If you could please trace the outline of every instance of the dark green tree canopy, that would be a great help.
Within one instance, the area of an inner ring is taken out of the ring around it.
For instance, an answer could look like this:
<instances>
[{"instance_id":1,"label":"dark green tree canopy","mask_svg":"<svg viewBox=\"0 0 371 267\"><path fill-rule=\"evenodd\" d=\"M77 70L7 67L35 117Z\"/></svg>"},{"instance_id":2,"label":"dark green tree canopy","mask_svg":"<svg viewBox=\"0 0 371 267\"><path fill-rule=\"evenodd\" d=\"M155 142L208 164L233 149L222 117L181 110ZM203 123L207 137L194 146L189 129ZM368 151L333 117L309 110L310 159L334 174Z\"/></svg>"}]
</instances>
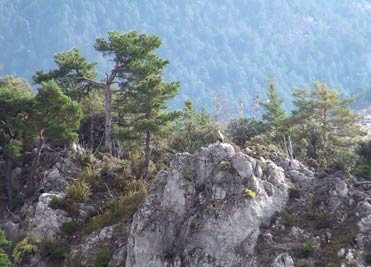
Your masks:
<instances>
[{"instance_id":1,"label":"dark green tree canopy","mask_svg":"<svg viewBox=\"0 0 371 267\"><path fill-rule=\"evenodd\" d=\"M285 112L282 105L283 101L284 100L280 99L278 93L274 79L271 75L268 80L268 84L267 99L265 102L261 102L260 104L264 110L262 118L264 122L266 122L270 128L277 130L278 128L282 128L282 124L286 117Z\"/></svg>"},{"instance_id":2,"label":"dark green tree canopy","mask_svg":"<svg viewBox=\"0 0 371 267\"><path fill-rule=\"evenodd\" d=\"M58 68L45 73L41 70L37 71L33 77L33 81L38 84L46 81L55 80L56 82L61 88L65 94L75 99L80 99L84 92L82 90L90 87L86 84L82 84L82 77L87 77L91 79L95 79L97 75L95 69L96 63L89 63L80 53L78 49L75 48L68 51L56 54L54 57L54 61Z\"/></svg>"},{"instance_id":3,"label":"dark green tree canopy","mask_svg":"<svg viewBox=\"0 0 371 267\"><path fill-rule=\"evenodd\" d=\"M8 76L0 78L0 146L3 146L4 152L9 154L12 158L16 158L19 156L21 147L24 142L23 136L28 130L26 126L26 123L29 118L30 107L34 96L28 82L23 79L12 76Z\"/></svg>"},{"instance_id":4,"label":"dark green tree canopy","mask_svg":"<svg viewBox=\"0 0 371 267\"><path fill-rule=\"evenodd\" d=\"M31 122L32 126L37 133L42 135L42 136L50 141L56 141L64 144L75 142L78 136L77 131L82 116L82 112L79 104L64 94L55 81L53 81L41 83L43 84L35 98L35 101L32 109Z\"/></svg>"}]
</instances>

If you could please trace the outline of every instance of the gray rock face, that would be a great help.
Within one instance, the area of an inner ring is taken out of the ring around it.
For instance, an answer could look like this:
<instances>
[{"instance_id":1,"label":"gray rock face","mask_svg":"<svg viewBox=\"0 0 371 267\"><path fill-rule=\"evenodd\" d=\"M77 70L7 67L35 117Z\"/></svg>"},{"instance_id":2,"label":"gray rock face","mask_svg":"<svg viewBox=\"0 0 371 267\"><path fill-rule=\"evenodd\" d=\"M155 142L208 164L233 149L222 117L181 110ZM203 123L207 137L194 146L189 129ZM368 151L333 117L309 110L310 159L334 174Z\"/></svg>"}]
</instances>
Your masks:
<instances>
[{"instance_id":1,"label":"gray rock face","mask_svg":"<svg viewBox=\"0 0 371 267\"><path fill-rule=\"evenodd\" d=\"M177 267L183 266L192 267L209 267L213 266L234 267L248 267L257 266L254 251L260 231L259 227L270 219L273 214L283 208L288 198L288 186L283 170L271 161L267 161L263 170L254 159L241 153L236 153L231 145L225 144L215 144L203 148L193 155L186 153L178 154L171 164L170 172L160 172L156 180L152 185L145 201L134 216L130 234L127 245L126 267L162 267L166 266ZM256 192L256 197L251 196L248 192Z\"/></svg>"},{"instance_id":2,"label":"gray rock face","mask_svg":"<svg viewBox=\"0 0 371 267\"><path fill-rule=\"evenodd\" d=\"M47 192L52 191L64 192L66 188L68 181L72 180L76 174L78 169L75 162L68 158L61 158L52 168L45 171L40 176L40 183L39 190L43 190Z\"/></svg>"},{"instance_id":3,"label":"gray rock face","mask_svg":"<svg viewBox=\"0 0 371 267\"><path fill-rule=\"evenodd\" d=\"M99 249L105 248L109 249L110 243L112 241L114 234L114 226L109 226L102 229L96 231L92 233L78 246L74 248L71 252L69 256L69 261L73 263L73 259L78 258L80 262L81 266L92 267L96 266L95 263L96 254ZM72 265L74 264L69 264Z\"/></svg>"},{"instance_id":4,"label":"gray rock face","mask_svg":"<svg viewBox=\"0 0 371 267\"><path fill-rule=\"evenodd\" d=\"M54 239L59 232L60 234L60 228L62 224L71 219L67 215L65 211L59 209L55 210L49 207L50 201L55 197L64 198L64 194L60 193L54 193L50 192L41 194L39 198L36 206L32 213L29 217L28 229L27 230L29 236L33 236L39 239L45 238Z\"/></svg>"},{"instance_id":5,"label":"gray rock face","mask_svg":"<svg viewBox=\"0 0 371 267\"><path fill-rule=\"evenodd\" d=\"M278 255L274 261L272 265L272 267L295 267L294 262L292 258L289 254L285 253L281 253L283 254Z\"/></svg>"}]
</instances>

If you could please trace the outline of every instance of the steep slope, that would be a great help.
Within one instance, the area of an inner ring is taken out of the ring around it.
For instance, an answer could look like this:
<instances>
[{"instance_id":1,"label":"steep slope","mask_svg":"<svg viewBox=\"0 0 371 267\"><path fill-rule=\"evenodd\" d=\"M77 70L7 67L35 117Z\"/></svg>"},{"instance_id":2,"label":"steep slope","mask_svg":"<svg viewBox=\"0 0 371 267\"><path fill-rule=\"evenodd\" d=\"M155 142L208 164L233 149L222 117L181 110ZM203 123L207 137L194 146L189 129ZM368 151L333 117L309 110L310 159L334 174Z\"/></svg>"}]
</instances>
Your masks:
<instances>
[{"instance_id":1,"label":"steep slope","mask_svg":"<svg viewBox=\"0 0 371 267\"><path fill-rule=\"evenodd\" d=\"M237 113L237 100L245 101L246 113L252 113L252 99L265 88L265 81L270 73L276 77L281 94L286 98L290 95L291 88L295 86L307 86L314 80L324 81L346 93L370 86L371 58L371 49L369 40L371 20L371 4L369 0L341 1L331 0L319 3L318 1L296 1L266 0L258 1L248 0L187 1L165 0L153 2L143 1L96 1L86 0L76 1L18 0L12 1L0 0L0 63L3 67L2 73L13 73L30 78L37 68L48 69L52 67L52 57L54 53L74 47L79 47L88 58L99 62L101 74L105 73L107 66L99 55L93 51L92 46L96 37L106 34L107 30L115 28L124 31L132 29L159 35L164 42L161 54L172 62L168 72L168 78L182 81L182 89L176 104L180 104L186 97L192 98L199 107L202 103L211 109L215 92L230 104L225 113Z\"/></svg>"},{"instance_id":2,"label":"steep slope","mask_svg":"<svg viewBox=\"0 0 371 267\"><path fill-rule=\"evenodd\" d=\"M299 162L271 153L268 159L257 159L237 151L229 144L216 143L200 149L193 154L182 153L175 156L168 171L161 171L151 185L146 197L135 214L120 215L116 221L107 221L105 210L110 206L112 191L96 191L89 201L78 200L67 203L69 191L66 185L82 178L81 152L72 152L51 153L43 157L48 161L38 171L39 189L31 199L27 199L20 209L9 215L0 217L0 227L18 248L19 242L25 242L33 248L23 252L20 263L13 266L56 266L165 267L292 267L296 266L319 267L367 267L371 260L371 210L370 197L371 183L354 177L348 178L342 172L332 173L328 170L316 172L307 168ZM102 181L113 190L117 185L111 183L117 178L124 184L129 181L117 176L123 169L114 162L108 162L116 173L108 175L106 163L97 159L94 164ZM114 207L116 211L121 208L136 211L139 201L121 202ZM71 219L77 224L74 232L69 229ZM15 179L23 174L26 168L16 172ZM131 188L126 195L135 195ZM94 220L97 216L105 222Z\"/></svg>"}]
</instances>

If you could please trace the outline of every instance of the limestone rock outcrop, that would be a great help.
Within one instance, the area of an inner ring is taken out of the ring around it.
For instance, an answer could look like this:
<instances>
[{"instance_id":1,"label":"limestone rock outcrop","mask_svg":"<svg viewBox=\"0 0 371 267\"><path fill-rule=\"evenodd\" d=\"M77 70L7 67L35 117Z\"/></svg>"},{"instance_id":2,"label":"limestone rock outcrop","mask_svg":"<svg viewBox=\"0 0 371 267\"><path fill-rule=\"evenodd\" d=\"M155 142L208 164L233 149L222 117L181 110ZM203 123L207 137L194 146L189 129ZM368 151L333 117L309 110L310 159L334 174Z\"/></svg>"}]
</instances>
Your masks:
<instances>
[{"instance_id":1,"label":"limestone rock outcrop","mask_svg":"<svg viewBox=\"0 0 371 267\"><path fill-rule=\"evenodd\" d=\"M285 177L283 169L277 166L273 161L267 160L263 167L254 159L240 152L235 152L232 146L228 144L213 144L191 155L187 153L178 154L172 162L168 172L160 172L151 187L145 201L134 216L127 245L126 267L137 267L141 266L154 267L172 266L207 267L224 266L222 267L256 266L256 256L254 250L260 231L260 227L269 221L272 215L282 210L288 199L288 182Z\"/></svg>"}]
</instances>

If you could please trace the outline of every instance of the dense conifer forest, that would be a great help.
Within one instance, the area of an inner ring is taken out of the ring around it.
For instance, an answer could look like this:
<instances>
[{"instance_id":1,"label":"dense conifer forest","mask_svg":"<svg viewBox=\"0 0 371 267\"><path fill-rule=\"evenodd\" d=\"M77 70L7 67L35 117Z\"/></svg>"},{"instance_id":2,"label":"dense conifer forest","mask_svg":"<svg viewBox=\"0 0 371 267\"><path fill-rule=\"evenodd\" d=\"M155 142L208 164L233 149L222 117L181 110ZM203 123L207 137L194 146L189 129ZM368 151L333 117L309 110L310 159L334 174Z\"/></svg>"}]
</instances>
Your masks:
<instances>
[{"instance_id":1,"label":"dense conifer forest","mask_svg":"<svg viewBox=\"0 0 371 267\"><path fill-rule=\"evenodd\" d=\"M219 0L214 1L196 0L188 1L166 0L153 2L143 1L59 1L35 0L29 1L17 0L13 1L1 0L0 5L0 61L2 74L16 74L29 80L37 69L47 70L55 67L51 59L55 53L76 47L80 49L83 56L98 63L98 76L103 77L109 64L94 49L92 45L97 36L104 36L109 29L117 29L124 32L134 29L141 33L157 34L164 42L160 50L161 55L173 63L166 68L166 80L179 80L181 84L179 95L173 103L172 107L180 107L183 101L188 98L192 99L198 110L204 104L209 111L213 111L217 97L221 96L228 104L229 118L239 113L239 101L244 103L244 113L251 116L254 112L253 102L256 97L265 98L264 89L268 75L274 75L278 90L284 99L284 108L291 108L290 99L292 88L309 86L315 80L328 83L332 87L348 95L356 95L370 87L371 57L370 34L371 16L371 3L365 0L349 1L331 0L319 3L318 1L289 1L275 0L271 1Z\"/></svg>"}]
</instances>

